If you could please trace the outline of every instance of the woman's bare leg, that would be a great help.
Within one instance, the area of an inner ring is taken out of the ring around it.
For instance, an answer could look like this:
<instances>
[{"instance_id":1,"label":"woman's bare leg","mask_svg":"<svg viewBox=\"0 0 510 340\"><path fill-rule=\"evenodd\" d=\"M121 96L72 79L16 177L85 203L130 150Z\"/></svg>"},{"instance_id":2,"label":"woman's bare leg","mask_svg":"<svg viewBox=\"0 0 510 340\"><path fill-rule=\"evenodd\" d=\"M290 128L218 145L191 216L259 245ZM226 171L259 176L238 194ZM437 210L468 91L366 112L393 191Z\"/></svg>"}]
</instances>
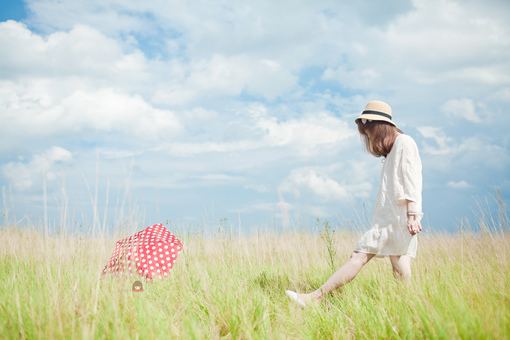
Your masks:
<instances>
[{"instance_id":1,"label":"woman's bare leg","mask_svg":"<svg viewBox=\"0 0 510 340\"><path fill-rule=\"evenodd\" d=\"M395 278L400 279L406 281L410 279L411 277L411 257L407 255L403 255L401 256L390 256L390 260L393 268L393 273L395 277Z\"/></svg>"},{"instance_id":2,"label":"woman's bare leg","mask_svg":"<svg viewBox=\"0 0 510 340\"><path fill-rule=\"evenodd\" d=\"M369 254L358 252L353 252L349 260L334 273L320 288L309 294L301 294L300 297L303 301L307 302L314 299L316 300L320 300L330 292L341 287L355 278L365 264L374 257L374 254Z\"/></svg>"}]
</instances>

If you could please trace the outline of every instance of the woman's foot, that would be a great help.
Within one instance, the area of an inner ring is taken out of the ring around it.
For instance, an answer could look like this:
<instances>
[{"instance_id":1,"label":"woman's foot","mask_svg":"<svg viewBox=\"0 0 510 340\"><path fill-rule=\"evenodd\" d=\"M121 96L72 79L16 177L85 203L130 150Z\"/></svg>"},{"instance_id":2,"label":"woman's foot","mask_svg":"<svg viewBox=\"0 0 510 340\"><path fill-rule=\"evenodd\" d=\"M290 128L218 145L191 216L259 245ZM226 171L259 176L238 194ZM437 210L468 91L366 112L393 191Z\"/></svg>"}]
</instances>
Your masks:
<instances>
[{"instance_id":1,"label":"woman's foot","mask_svg":"<svg viewBox=\"0 0 510 340\"><path fill-rule=\"evenodd\" d=\"M303 308L311 304L316 303L320 301L320 298L315 292L307 294L300 294L294 291L288 290L286 290L286 295L293 301Z\"/></svg>"}]
</instances>

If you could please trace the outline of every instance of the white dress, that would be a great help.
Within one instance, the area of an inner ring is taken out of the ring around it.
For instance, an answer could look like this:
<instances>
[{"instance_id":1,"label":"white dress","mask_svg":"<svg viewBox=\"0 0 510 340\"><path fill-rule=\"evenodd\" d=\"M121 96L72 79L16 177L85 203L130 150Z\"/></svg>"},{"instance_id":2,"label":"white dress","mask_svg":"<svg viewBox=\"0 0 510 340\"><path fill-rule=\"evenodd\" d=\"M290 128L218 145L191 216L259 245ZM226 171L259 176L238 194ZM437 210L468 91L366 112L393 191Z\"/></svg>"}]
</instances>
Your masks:
<instances>
[{"instance_id":1,"label":"white dress","mask_svg":"<svg viewBox=\"0 0 510 340\"><path fill-rule=\"evenodd\" d=\"M419 213L422 209L422 164L416 143L409 135L399 134L396 138L391 150L384 161L381 173L381 183L374 210L371 229L366 232L357 243L355 251L374 254L378 257L393 255L408 255L415 258L417 249L417 235L411 236L407 228L407 208L406 199L415 202Z\"/></svg>"}]
</instances>

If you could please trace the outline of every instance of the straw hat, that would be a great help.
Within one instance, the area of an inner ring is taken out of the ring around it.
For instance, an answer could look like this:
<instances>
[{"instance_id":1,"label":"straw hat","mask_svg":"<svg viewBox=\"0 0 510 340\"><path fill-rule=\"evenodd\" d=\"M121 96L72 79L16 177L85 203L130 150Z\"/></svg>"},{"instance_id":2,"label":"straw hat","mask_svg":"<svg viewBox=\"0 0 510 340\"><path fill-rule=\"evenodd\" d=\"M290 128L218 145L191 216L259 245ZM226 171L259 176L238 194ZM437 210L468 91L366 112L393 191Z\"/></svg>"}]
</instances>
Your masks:
<instances>
[{"instance_id":1,"label":"straw hat","mask_svg":"<svg viewBox=\"0 0 510 340\"><path fill-rule=\"evenodd\" d=\"M365 108L361 114L355 119L356 123L359 119L363 119L379 121L384 121L389 123L396 127L398 126L392 121L392 110L390 105L382 101L377 100L373 100L368 102Z\"/></svg>"}]
</instances>

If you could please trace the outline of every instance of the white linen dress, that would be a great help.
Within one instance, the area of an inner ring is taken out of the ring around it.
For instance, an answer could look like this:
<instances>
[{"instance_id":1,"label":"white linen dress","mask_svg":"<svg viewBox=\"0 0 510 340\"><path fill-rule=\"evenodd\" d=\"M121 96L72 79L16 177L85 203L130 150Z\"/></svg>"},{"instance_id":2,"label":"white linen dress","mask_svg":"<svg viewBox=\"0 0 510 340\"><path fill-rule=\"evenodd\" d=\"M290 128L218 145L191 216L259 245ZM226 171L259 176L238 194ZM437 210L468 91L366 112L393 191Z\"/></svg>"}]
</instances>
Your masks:
<instances>
[{"instance_id":1,"label":"white linen dress","mask_svg":"<svg viewBox=\"0 0 510 340\"><path fill-rule=\"evenodd\" d=\"M380 187L373 213L372 228L363 234L356 246L355 251L360 252L374 254L378 257L393 255L408 255L415 258L417 249L417 235L411 236L407 228L407 205L406 200L416 202L416 207L421 213L422 205L422 164L416 143L410 136L399 133L382 166Z\"/></svg>"}]
</instances>

